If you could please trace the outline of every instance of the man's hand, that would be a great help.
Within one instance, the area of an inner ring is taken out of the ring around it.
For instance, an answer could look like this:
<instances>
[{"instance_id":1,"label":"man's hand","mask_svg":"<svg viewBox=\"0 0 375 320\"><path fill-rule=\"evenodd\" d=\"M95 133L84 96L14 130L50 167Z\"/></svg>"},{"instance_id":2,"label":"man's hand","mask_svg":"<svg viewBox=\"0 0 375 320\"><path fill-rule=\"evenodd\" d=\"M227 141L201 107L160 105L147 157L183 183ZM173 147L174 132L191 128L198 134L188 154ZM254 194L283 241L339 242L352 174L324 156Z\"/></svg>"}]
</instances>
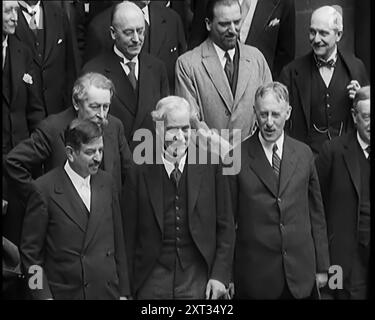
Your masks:
<instances>
[{"instance_id":1,"label":"man's hand","mask_svg":"<svg viewBox=\"0 0 375 320\"><path fill-rule=\"evenodd\" d=\"M234 299L233 298L235 294L235 289L234 284L235 283L231 282L230 281L228 289L227 292L228 290L228 295L230 299Z\"/></svg>"},{"instance_id":2,"label":"man's hand","mask_svg":"<svg viewBox=\"0 0 375 320\"><path fill-rule=\"evenodd\" d=\"M322 288L323 287L327 284L328 280L328 274L326 273L317 273L316 276L316 283L318 287L318 288Z\"/></svg>"},{"instance_id":3,"label":"man's hand","mask_svg":"<svg viewBox=\"0 0 375 320\"><path fill-rule=\"evenodd\" d=\"M210 279L207 284L206 289L206 297L207 301L209 299L216 300L226 294L226 289L224 284L219 281L214 279Z\"/></svg>"},{"instance_id":4,"label":"man's hand","mask_svg":"<svg viewBox=\"0 0 375 320\"><path fill-rule=\"evenodd\" d=\"M348 90L348 94L351 99L354 99L356 93L361 87L358 81L356 80L351 80L349 84L346 88Z\"/></svg>"}]
</instances>

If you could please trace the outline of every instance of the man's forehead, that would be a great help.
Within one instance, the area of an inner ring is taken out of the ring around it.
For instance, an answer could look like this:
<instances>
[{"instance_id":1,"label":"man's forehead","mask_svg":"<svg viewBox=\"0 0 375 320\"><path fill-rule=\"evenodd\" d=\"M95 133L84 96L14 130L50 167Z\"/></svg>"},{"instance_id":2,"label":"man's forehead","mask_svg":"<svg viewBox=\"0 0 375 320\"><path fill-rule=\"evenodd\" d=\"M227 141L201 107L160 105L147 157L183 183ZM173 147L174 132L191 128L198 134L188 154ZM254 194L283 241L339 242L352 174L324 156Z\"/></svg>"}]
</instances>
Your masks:
<instances>
[{"instance_id":1,"label":"man's forehead","mask_svg":"<svg viewBox=\"0 0 375 320\"><path fill-rule=\"evenodd\" d=\"M18 1L3 1L3 9L18 8L19 6Z\"/></svg>"},{"instance_id":2,"label":"man's forehead","mask_svg":"<svg viewBox=\"0 0 375 320\"><path fill-rule=\"evenodd\" d=\"M213 10L213 18L228 19L235 14L239 15L240 19L241 17L241 9L238 3L237 2L233 2L233 3L229 5L220 3L215 6Z\"/></svg>"}]
</instances>

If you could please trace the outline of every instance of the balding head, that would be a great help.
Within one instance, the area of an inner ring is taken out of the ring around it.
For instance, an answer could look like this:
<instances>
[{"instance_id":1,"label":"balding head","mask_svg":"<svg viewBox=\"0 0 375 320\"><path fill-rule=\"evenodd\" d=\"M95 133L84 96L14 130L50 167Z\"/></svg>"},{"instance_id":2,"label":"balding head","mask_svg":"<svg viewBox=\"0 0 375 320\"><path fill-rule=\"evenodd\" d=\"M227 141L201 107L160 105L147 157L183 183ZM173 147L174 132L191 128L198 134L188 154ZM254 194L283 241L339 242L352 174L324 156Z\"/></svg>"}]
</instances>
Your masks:
<instances>
[{"instance_id":1,"label":"balding head","mask_svg":"<svg viewBox=\"0 0 375 320\"><path fill-rule=\"evenodd\" d=\"M310 43L314 52L316 56L324 60L328 60L336 48L338 43L341 39L343 31L342 17L340 13L334 8L330 6L324 6L315 10L312 15L311 20L310 26L309 37Z\"/></svg>"},{"instance_id":2,"label":"balding head","mask_svg":"<svg viewBox=\"0 0 375 320\"><path fill-rule=\"evenodd\" d=\"M141 9L133 3L128 1L117 4L113 9L110 29L112 38L115 42L116 47L130 60L139 54L142 48L144 40L145 24L144 16Z\"/></svg>"}]
</instances>

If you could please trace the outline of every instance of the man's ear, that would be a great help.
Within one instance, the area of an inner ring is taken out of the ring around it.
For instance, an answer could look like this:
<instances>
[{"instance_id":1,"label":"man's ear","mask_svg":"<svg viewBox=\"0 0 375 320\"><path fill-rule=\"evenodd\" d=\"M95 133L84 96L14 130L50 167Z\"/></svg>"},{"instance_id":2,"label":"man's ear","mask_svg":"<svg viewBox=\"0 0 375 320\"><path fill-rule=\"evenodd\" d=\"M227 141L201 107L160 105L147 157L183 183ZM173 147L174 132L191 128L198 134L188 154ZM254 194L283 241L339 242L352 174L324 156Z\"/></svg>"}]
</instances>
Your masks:
<instances>
[{"instance_id":1,"label":"man's ear","mask_svg":"<svg viewBox=\"0 0 375 320\"><path fill-rule=\"evenodd\" d=\"M110 32L112 40L115 40L116 39L115 30L113 26L110 26Z\"/></svg>"},{"instance_id":2,"label":"man's ear","mask_svg":"<svg viewBox=\"0 0 375 320\"><path fill-rule=\"evenodd\" d=\"M338 43L341 39L343 35L343 31L339 31L338 30L337 35L336 43Z\"/></svg>"},{"instance_id":3,"label":"man's ear","mask_svg":"<svg viewBox=\"0 0 375 320\"><path fill-rule=\"evenodd\" d=\"M288 104L287 115L286 120L289 120L292 110L292 107L289 105Z\"/></svg>"},{"instance_id":4,"label":"man's ear","mask_svg":"<svg viewBox=\"0 0 375 320\"><path fill-rule=\"evenodd\" d=\"M207 18L205 18L205 22L207 31L210 32L212 27L212 22Z\"/></svg>"},{"instance_id":5,"label":"man's ear","mask_svg":"<svg viewBox=\"0 0 375 320\"><path fill-rule=\"evenodd\" d=\"M351 108L351 113L353 120L353 121L356 126L357 122L356 115L357 113L355 109L353 108Z\"/></svg>"},{"instance_id":6,"label":"man's ear","mask_svg":"<svg viewBox=\"0 0 375 320\"><path fill-rule=\"evenodd\" d=\"M72 147L70 146L66 146L65 149L67 158L69 162L74 162L74 158L73 155L74 151Z\"/></svg>"}]
</instances>

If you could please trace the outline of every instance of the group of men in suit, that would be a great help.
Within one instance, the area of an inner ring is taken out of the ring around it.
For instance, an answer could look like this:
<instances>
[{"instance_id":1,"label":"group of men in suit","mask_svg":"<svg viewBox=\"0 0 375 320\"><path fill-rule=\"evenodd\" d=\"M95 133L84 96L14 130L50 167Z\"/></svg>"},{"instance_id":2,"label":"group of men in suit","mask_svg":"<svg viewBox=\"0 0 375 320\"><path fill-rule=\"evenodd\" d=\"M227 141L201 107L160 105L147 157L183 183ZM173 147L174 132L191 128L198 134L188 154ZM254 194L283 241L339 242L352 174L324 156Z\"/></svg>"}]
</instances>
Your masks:
<instances>
[{"instance_id":1,"label":"group of men in suit","mask_svg":"<svg viewBox=\"0 0 375 320\"><path fill-rule=\"evenodd\" d=\"M66 17L54 6L41 1L20 1L25 21L36 25L27 29L34 37L29 49L18 43L18 52L30 57L15 78L10 68L13 59L4 43L17 47L16 37L6 37L15 32L18 5L13 1L5 1L6 16L3 20L3 69L9 84L5 93L14 94L19 75L24 71L22 87L30 93L22 111L27 132L15 143L3 137L3 165L12 197L20 201L10 201L5 230L12 241L20 245L24 271L33 265L43 266L44 281L49 285L42 290L32 292L33 298L80 299L112 299L133 297L137 299L216 299L226 297L261 299L304 299L326 285L330 260L345 264L345 298L366 298L368 273L369 231L369 163L364 156L349 160L355 169L347 175L354 179L353 208L347 211L347 225L341 227L333 204L338 194L329 192L339 175L330 177L326 166L341 166L341 156L334 156L336 139L323 148L316 174L315 159L325 141L348 132L356 125L358 129L358 144L365 149L369 144L369 95L357 90L368 81L361 61L338 51L337 44L342 36L342 16L334 7L323 7L313 12L309 36L313 52L288 64L295 52L281 39L294 28L294 6L292 1L264 1L208 0L204 21L208 36L199 46L177 57L186 50L180 18L168 8L145 1L120 1L93 19L90 33L100 39L90 42L101 45L96 56L84 65L73 87L72 106L49 112L47 105L54 107L60 103L47 102L49 82L62 96L70 84L68 75L52 83L47 74L51 53L71 52ZM223 164L189 163L189 155L206 151L193 139L192 128L204 137L210 136L211 150L228 145L214 129L241 130L241 144L229 140L227 151L241 156L232 160L238 174L228 177L223 175ZM155 164L134 165L131 153L139 143L133 138L138 129L148 129L154 138L161 141L154 150ZM337 252L343 240L331 241L335 234L340 235L345 228L352 228L351 248L354 259ZM50 12L60 27L55 50L46 44L51 35L45 15ZM352 120L348 111L355 96ZM44 53L44 64L38 63L38 55ZM67 63L56 58L51 65ZM271 82L281 71L280 82ZM42 169L46 174L33 182ZM167 97L173 90L174 79L176 96ZM44 95L35 91L45 85ZM94 30L99 25L109 32ZM263 23L265 28L257 31L256 26ZM343 146L353 148L354 142L347 143ZM163 122L162 128L154 125L159 121ZM324 211L327 215L328 240ZM69 265L72 272L64 274ZM171 37L170 29L178 32ZM160 39L160 28L165 30Z\"/></svg>"}]
</instances>

